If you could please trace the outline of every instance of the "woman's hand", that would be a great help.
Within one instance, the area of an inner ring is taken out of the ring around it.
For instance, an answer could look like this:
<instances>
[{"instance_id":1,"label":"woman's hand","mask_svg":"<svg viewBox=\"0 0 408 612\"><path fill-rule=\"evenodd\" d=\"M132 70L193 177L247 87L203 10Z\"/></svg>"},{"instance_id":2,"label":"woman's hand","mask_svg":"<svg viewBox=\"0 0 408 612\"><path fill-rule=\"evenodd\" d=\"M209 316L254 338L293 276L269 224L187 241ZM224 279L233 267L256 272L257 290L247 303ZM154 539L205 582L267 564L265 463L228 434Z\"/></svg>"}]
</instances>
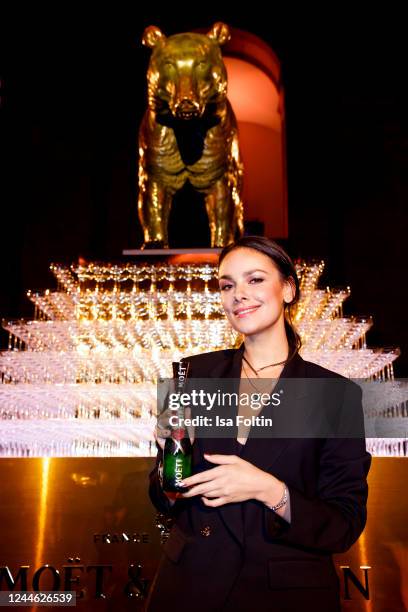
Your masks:
<instances>
[{"instance_id":1,"label":"woman's hand","mask_svg":"<svg viewBox=\"0 0 408 612\"><path fill-rule=\"evenodd\" d=\"M163 433L159 431L157 427L153 432L154 437L156 441L162 450L164 451L164 448L167 436L163 437Z\"/></svg>"},{"instance_id":2,"label":"woman's hand","mask_svg":"<svg viewBox=\"0 0 408 612\"><path fill-rule=\"evenodd\" d=\"M183 480L184 485L192 488L183 494L184 498L200 495L203 502L206 506L217 507L228 503L239 502L254 499L274 506L282 497L283 483L272 475L258 468L249 462L235 455L228 455L216 454L210 455L204 454L205 459L218 465L218 466L191 476Z\"/></svg>"},{"instance_id":3,"label":"woman's hand","mask_svg":"<svg viewBox=\"0 0 408 612\"><path fill-rule=\"evenodd\" d=\"M167 438L171 437L172 433L172 426L170 423L170 418L176 414L168 408L158 415L156 427L154 432L154 436L161 449L164 450L165 443ZM185 427L188 433L192 445L194 441L194 426ZM191 418L191 411L190 407L184 407L184 416L186 419Z\"/></svg>"}]
</instances>

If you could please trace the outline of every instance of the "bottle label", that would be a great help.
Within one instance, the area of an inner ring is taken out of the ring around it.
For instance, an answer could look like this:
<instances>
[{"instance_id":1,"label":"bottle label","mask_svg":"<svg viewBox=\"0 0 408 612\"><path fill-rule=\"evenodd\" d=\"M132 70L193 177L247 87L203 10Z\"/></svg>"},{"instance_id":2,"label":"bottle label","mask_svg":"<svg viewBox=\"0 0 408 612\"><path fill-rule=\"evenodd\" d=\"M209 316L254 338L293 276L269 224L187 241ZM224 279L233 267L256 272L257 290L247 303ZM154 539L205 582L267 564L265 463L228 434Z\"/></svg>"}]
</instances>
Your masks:
<instances>
[{"instance_id":1,"label":"bottle label","mask_svg":"<svg viewBox=\"0 0 408 612\"><path fill-rule=\"evenodd\" d=\"M163 455L163 489L167 492L182 492L186 490L180 484L181 480L191 475L192 461L192 450L191 443L185 427L175 427L171 432L171 437L167 439ZM189 363L173 362L173 369L175 385L175 389L178 394L182 393L187 377L189 367ZM180 404L177 408L177 416L184 421L184 407Z\"/></svg>"},{"instance_id":2,"label":"bottle label","mask_svg":"<svg viewBox=\"0 0 408 612\"><path fill-rule=\"evenodd\" d=\"M177 456L175 463L175 485L176 487L180 486L180 482L183 478L183 465L184 463L182 458L178 457Z\"/></svg>"}]
</instances>

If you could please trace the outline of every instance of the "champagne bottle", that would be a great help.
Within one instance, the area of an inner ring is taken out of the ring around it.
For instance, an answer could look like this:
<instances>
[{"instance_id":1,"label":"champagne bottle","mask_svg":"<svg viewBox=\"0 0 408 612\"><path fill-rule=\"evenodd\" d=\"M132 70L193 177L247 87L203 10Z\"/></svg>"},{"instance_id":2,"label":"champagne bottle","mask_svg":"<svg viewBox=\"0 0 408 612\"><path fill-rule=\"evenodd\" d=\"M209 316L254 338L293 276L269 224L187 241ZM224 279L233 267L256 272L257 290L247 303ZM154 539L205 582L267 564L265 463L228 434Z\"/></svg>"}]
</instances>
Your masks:
<instances>
[{"instance_id":1,"label":"champagne bottle","mask_svg":"<svg viewBox=\"0 0 408 612\"><path fill-rule=\"evenodd\" d=\"M178 485L181 480L191 475L192 471L192 445L187 431L184 425L184 406L179 402L177 408L177 412L172 413L179 418L177 418L178 425L172 429L170 437L166 439L163 455L163 490L167 493L185 492L188 488ZM187 378L189 363L179 362L173 362L173 371L176 393L181 394Z\"/></svg>"}]
</instances>

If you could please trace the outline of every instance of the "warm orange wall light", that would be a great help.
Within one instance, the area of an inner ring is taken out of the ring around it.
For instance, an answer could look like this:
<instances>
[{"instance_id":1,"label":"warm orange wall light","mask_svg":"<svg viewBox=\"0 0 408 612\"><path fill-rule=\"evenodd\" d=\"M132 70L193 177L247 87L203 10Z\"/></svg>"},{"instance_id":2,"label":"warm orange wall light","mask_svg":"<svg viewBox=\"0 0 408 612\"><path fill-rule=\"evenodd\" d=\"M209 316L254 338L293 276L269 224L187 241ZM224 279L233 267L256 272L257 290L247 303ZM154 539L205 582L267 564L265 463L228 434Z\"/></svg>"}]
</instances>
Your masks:
<instances>
[{"instance_id":1,"label":"warm orange wall light","mask_svg":"<svg viewBox=\"0 0 408 612\"><path fill-rule=\"evenodd\" d=\"M222 50L228 74L228 95L238 120L241 148L244 165L244 197L246 221L258 220L264 223L265 235L274 238L287 238L288 232L286 159L284 113L284 94L280 79L280 63L273 51L266 43L253 34L232 28L231 32L232 36L231 40Z\"/></svg>"}]
</instances>

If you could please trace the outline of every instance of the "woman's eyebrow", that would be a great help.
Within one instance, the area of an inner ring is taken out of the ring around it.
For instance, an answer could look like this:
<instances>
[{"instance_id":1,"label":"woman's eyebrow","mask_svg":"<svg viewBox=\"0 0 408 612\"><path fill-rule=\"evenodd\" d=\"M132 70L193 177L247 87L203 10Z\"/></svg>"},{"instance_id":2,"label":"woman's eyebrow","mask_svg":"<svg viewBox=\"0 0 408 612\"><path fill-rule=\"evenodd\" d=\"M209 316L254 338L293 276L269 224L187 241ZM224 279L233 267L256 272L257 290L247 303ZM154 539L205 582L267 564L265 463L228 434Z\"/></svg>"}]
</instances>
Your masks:
<instances>
[{"instance_id":1,"label":"woman's eyebrow","mask_svg":"<svg viewBox=\"0 0 408 612\"><path fill-rule=\"evenodd\" d=\"M255 272L262 272L267 274L267 271L260 269L254 269L246 272L244 272L244 276L248 276L251 274ZM224 279L226 279L233 280L231 276L229 275L223 275L219 277L219 280Z\"/></svg>"}]
</instances>

